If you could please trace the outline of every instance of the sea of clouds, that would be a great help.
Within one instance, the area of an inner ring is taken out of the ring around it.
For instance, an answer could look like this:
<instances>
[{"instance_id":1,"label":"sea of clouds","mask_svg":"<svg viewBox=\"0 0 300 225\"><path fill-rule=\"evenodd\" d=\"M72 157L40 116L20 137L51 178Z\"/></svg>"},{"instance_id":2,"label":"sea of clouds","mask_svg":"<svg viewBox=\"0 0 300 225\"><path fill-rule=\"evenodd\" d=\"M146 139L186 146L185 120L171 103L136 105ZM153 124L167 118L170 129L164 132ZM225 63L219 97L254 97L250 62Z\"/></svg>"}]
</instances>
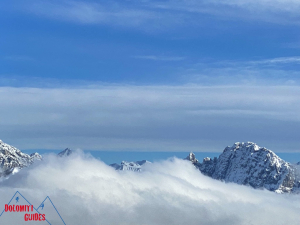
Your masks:
<instances>
[{"instance_id":1,"label":"sea of clouds","mask_svg":"<svg viewBox=\"0 0 300 225\"><path fill-rule=\"evenodd\" d=\"M67 225L92 225L96 224L107 225L128 225L143 224L151 225L200 224L204 225L225 224L266 225L299 224L300 195L282 195L263 190L255 190L249 187L217 181L203 175L188 161L175 158L149 164L145 166L142 172L117 171L103 162L88 155L77 153L70 157L64 158L58 158L53 155L46 156L44 160L29 168L23 170L0 183L0 207L4 207L17 190L28 200L37 207L48 195ZM4 213L0 220L0 224L48 224L45 222L26 222L16 213ZM63 224L53 210L45 216L53 224Z\"/></svg>"}]
</instances>

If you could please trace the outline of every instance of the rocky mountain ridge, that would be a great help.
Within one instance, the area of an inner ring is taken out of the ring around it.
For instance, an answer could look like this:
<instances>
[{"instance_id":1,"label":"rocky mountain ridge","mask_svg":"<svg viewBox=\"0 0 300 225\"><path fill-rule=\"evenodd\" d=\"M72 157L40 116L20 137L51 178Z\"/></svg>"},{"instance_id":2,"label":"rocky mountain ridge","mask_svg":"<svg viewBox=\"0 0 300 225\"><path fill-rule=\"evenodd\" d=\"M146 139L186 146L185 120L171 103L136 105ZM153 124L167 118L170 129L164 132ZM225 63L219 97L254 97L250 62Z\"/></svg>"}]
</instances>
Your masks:
<instances>
[{"instance_id":1,"label":"rocky mountain ridge","mask_svg":"<svg viewBox=\"0 0 300 225\"><path fill-rule=\"evenodd\" d=\"M250 142L238 142L231 146L226 147L221 155L212 159L208 157L203 159L202 164L196 159L195 154L191 153L189 155L186 159L192 162L196 168L198 168L203 174L218 180L251 186L252 188L265 189L280 193L292 193L299 192L300 186L299 170L297 166L283 160L272 151L265 148L260 147L254 143Z\"/></svg>"},{"instance_id":2,"label":"rocky mountain ridge","mask_svg":"<svg viewBox=\"0 0 300 225\"><path fill-rule=\"evenodd\" d=\"M252 142L238 142L231 146L227 146L219 157L210 158L208 157L204 158L202 162L199 162L194 153L191 152L185 159L190 161L203 174L212 178L226 182L236 183L242 185L250 186L256 189L267 189L267 190L279 193L300 193L300 168L299 166L300 162L296 164L292 164L283 160L272 151L263 147L260 147L256 144ZM141 171L143 164L148 161L144 160L143 161L133 162L122 161L120 165L115 163L110 165L117 170L122 170Z\"/></svg>"},{"instance_id":3,"label":"rocky mountain ridge","mask_svg":"<svg viewBox=\"0 0 300 225\"><path fill-rule=\"evenodd\" d=\"M66 149L59 153L58 154L59 157L63 157L70 156L73 152L71 149L67 148Z\"/></svg>"},{"instance_id":4,"label":"rocky mountain ridge","mask_svg":"<svg viewBox=\"0 0 300 225\"><path fill-rule=\"evenodd\" d=\"M117 164L117 163L110 164L110 166L114 167L117 170L128 170L132 171L139 172L141 171L141 167L145 164L150 162L146 160L141 160L143 161L130 162L126 161L122 161L121 164Z\"/></svg>"},{"instance_id":5,"label":"rocky mountain ridge","mask_svg":"<svg viewBox=\"0 0 300 225\"><path fill-rule=\"evenodd\" d=\"M39 161L43 159L41 155L36 152L29 155L22 152L18 149L10 145L5 143L1 140L0 141L0 177L6 177L17 172L21 169L29 166L33 164L35 161ZM56 155L59 157L65 157L71 155L73 151L71 149L67 148L61 152Z\"/></svg>"},{"instance_id":6,"label":"rocky mountain ridge","mask_svg":"<svg viewBox=\"0 0 300 225\"><path fill-rule=\"evenodd\" d=\"M42 156L41 155L37 153L33 153L30 155L26 154L22 152L18 149L5 143L1 140L0 141L0 177L4 177L18 171L20 169L27 167L33 163L37 160L42 160Z\"/></svg>"},{"instance_id":7,"label":"rocky mountain ridge","mask_svg":"<svg viewBox=\"0 0 300 225\"><path fill-rule=\"evenodd\" d=\"M300 162L293 164L286 162L279 157L272 151L268 149L260 147L252 142L238 142L231 146L226 147L222 153L217 157L211 158L207 157L201 162L198 161L194 153L191 152L185 159L188 160L205 175L218 180L250 186L257 189L267 189L267 190L279 193L300 193ZM37 160L42 160L42 156L37 153L34 153L30 155L23 153L18 149L5 143L0 140L0 177L5 177L33 164ZM138 172L142 171L142 166L150 162L146 160L132 162L122 161L120 165L116 163L109 165L118 170L126 170ZM72 155L72 150L68 148L58 154L57 157L66 157Z\"/></svg>"}]
</instances>

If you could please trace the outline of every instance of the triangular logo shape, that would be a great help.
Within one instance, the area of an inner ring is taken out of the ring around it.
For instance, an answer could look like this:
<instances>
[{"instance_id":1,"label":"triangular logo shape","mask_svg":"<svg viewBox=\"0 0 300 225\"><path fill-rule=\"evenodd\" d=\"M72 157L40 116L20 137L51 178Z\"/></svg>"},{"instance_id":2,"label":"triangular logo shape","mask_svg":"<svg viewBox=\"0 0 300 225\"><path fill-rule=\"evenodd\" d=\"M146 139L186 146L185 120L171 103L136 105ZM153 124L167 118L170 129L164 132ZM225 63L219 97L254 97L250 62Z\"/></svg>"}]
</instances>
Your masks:
<instances>
[{"instance_id":1,"label":"triangular logo shape","mask_svg":"<svg viewBox=\"0 0 300 225\"><path fill-rule=\"evenodd\" d=\"M46 217L52 224L52 221L55 221L55 225L66 225L63 219L55 206L49 196L48 195L42 203L41 203L37 209L40 212L46 215Z\"/></svg>"},{"instance_id":2,"label":"triangular logo shape","mask_svg":"<svg viewBox=\"0 0 300 225\"><path fill-rule=\"evenodd\" d=\"M55 206L48 195L43 202L37 208L32 205L18 190L16 192L5 206L3 210L0 215L0 219L1 223L6 222L5 224L11 224L11 216L13 216L14 221L18 221L18 225L25 224L29 225L33 224L46 225L52 225L51 221L55 221L55 225L66 225L66 224ZM45 216L44 221L25 221L26 214L41 214Z\"/></svg>"}]
</instances>

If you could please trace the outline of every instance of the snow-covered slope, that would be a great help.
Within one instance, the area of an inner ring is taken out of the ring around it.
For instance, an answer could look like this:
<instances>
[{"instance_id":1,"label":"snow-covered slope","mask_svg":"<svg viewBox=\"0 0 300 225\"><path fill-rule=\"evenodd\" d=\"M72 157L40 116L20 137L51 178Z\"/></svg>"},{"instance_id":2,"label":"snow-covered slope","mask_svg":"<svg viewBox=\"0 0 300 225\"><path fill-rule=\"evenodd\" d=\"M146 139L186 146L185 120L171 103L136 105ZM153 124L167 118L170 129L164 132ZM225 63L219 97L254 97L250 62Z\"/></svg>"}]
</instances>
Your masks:
<instances>
[{"instance_id":1,"label":"snow-covered slope","mask_svg":"<svg viewBox=\"0 0 300 225\"><path fill-rule=\"evenodd\" d=\"M221 155L217 158L212 159L210 158L204 158L203 162L200 164L192 153L187 157L202 173L215 179L222 180L226 182L233 182L238 184L247 185L257 188L263 188L280 193L287 192L296 192L300 186L300 182L299 178L296 174L297 170L296 166L289 163L283 160L270 150L260 147L254 143L250 142L237 142L231 147L226 147ZM191 157L194 160L190 160Z\"/></svg>"},{"instance_id":2,"label":"snow-covered slope","mask_svg":"<svg viewBox=\"0 0 300 225\"><path fill-rule=\"evenodd\" d=\"M144 160L140 161L132 162L122 161L120 165L116 163L112 164L109 165L113 167L117 170L127 170L134 171L138 172L141 171L142 166L147 163L151 163L149 161Z\"/></svg>"},{"instance_id":3,"label":"snow-covered slope","mask_svg":"<svg viewBox=\"0 0 300 225\"><path fill-rule=\"evenodd\" d=\"M65 157L71 155L73 152L71 149L67 148L66 149L59 153L58 154L59 157Z\"/></svg>"},{"instance_id":4,"label":"snow-covered slope","mask_svg":"<svg viewBox=\"0 0 300 225\"><path fill-rule=\"evenodd\" d=\"M36 160L41 160L42 156L37 153L34 153L30 155L23 153L18 149L14 147L7 144L0 140L0 177L9 175L10 174L16 172L20 169L24 167L26 167L30 165Z\"/></svg>"}]
</instances>

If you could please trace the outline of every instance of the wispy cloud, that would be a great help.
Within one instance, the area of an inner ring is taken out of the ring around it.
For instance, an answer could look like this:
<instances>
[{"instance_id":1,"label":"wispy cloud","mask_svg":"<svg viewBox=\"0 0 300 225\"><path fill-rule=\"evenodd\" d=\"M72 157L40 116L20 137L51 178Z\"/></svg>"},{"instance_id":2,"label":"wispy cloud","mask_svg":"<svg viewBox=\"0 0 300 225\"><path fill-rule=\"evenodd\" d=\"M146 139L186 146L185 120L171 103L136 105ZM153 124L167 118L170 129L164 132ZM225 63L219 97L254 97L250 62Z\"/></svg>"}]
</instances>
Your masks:
<instances>
[{"instance_id":1,"label":"wispy cloud","mask_svg":"<svg viewBox=\"0 0 300 225\"><path fill-rule=\"evenodd\" d=\"M212 15L217 18L231 20L241 19L250 20L259 20L276 23L290 23L299 24L300 18L298 14L300 7L300 2L292 0L282 1L283 0L273 1L269 1L265 0L261 1L255 0L229 1L214 0L209 2L200 0L201 1L189 0L185 1L173 0L167 1L126 1L122 2L118 1L101 2L67 1L37 1L30 6L29 10L33 13L51 18L85 24L92 24L117 25L133 27L137 27L145 29L149 28L162 29L167 26L187 24L195 24L195 19L199 25L198 15ZM205 20L200 20L200 24L205 23Z\"/></svg>"},{"instance_id":2,"label":"wispy cloud","mask_svg":"<svg viewBox=\"0 0 300 225\"><path fill-rule=\"evenodd\" d=\"M169 56L163 56L149 55L146 55L142 56L134 56L134 58L141 59L149 60L160 61L181 61L185 59L185 57Z\"/></svg>"},{"instance_id":3,"label":"wispy cloud","mask_svg":"<svg viewBox=\"0 0 300 225\"><path fill-rule=\"evenodd\" d=\"M182 72L182 79L193 83L193 82L204 85L280 85L300 85L300 74L299 70L300 66L300 56L292 56L290 57L281 57L265 59L247 60L201 60L197 63L185 67Z\"/></svg>"},{"instance_id":4,"label":"wispy cloud","mask_svg":"<svg viewBox=\"0 0 300 225\"><path fill-rule=\"evenodd\" d=\"M217 68L220 67L248 67L262 68L259 66L270 65L271 65L275 67L277 66L279 67L285 64L294 65L298 65L300 62L300 56L290 56L288 57L287 57L265 58L252 60L222 60L218 61L214 60L208 60L201 62L201 61L197 64L200 65L204 65L204 64L208 65L212 65Z\"/></svg>"},{"instance_id":5,"label":"wispy cloud","mask_svg":"<svg viewBox=\"0 0 300 225\"><path fill-rule=\"evenodd\" d=\"M38 15L47 17L58 20L63 20L77 23L86 24L92 24L113 25L130 27L134 27L147 26L152 20L158 21L164 17L166 23L167 14L162 17L162 14L148 8L144 8L142 4L134 5L127 4L114 1L110 1L105 3L76 1L52 1L54 2L46 1L38 1L32 5L29 9L32 12Z\"/></svg>"},{"instance_id":6,"label":"wispy cloud","mask_svg":"<svg viewBox=\"0 0 300 225\"><path fill-rule=\"evenodd\" d=\"M266 22L281 23L295 23L299 24L300 16L299 18L298 14L300 7L300 2L293 0L280 0L276 1L260 0L241 0L227 1L217 0L206 2L208 1L199 0L201 1L193 0L182 1L176 0L169 0L171 1L159 2L152 2L152 5L155 7L167 10L176 10L177 12L184 11L191 13L208 14L216 16L220 18L231 20L235 19L256 20L261 20Z\"/></svg>"},{"instance_id":7,"label":"wispy cloud","mask_svg":"<svg viewBox=\"0 0 300 225\"><path fill-rule=\"evenodd\" d=\"M295 56L293 57L283 57L268 59L266 59L254 61L247 62L250 64L288 64L292 63L299 64L300 62L300 56Z\"/></svg>"}]
</instances>

